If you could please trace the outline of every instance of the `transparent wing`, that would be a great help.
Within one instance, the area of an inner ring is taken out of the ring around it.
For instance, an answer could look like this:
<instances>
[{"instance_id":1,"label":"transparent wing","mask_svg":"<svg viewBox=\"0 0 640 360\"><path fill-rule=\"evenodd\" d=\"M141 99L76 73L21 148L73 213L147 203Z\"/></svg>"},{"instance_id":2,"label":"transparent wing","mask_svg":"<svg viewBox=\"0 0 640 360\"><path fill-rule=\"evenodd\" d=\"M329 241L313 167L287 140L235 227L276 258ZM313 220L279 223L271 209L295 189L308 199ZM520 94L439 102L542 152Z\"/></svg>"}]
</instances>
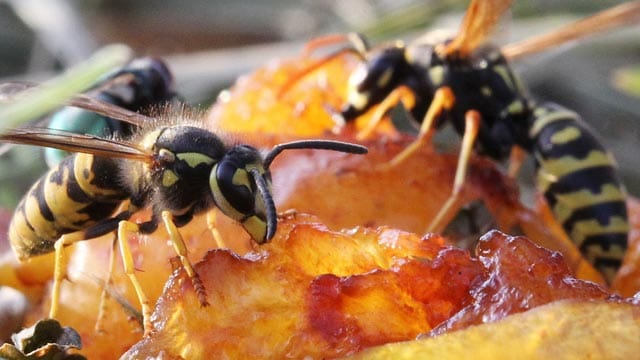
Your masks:
<instances>
[{"instance_id":1,"label":"transparent wing","mask_svg":"<svg viewBox=\"0 0 640 360\"><path fill-rule=\"evenodd\" d=\"M640 21L640 1L634 1L616 6L600 12L554 31L550 33L528 39L503 47L502 52L508 59L513 59L534 53L542 51L551 47L586 37L593 34L603 32L618 27L626 25L637 25Z\"/></svg>"},{"instance_id":2,"label":"transparent wing","mask_svg":"<svg viewBox=\"0 0 640 360\"><path fill-rule=\"evenodd\" d=\"M67 151L87 153L104 157L114 157L130 159L148 162L152 160L151 154L136 144L130 142L107 139L91 135L78 134L65 131L46 128L20 128L9 130L0 135L0 142L48 147L55 148Z\"/></svg>"},{"instance_id":3,"label":"transparent wing","mask_svg":"<svg viewBox=\"0 0 640 360\"><path fill-rule=\"evenodd\" d=\"M100 100L89 95L79 94L64 103L66 105L83 109L89 111L117 120L140 126L154 122L154 118L140 114ZM0 85L0 102L5 103L16 101L23 97L28 96L30 91L38 86L37 84L25 82L7 82Z\"/></svg>"},{"instance_id":4,"label":"transparent wing","mask_svg":"<svg viewBox=\"0 0 640 360\"><path fill-rule=\"evenodd\" d=\"M467 56L483 43L484 43L494 30L500 19L509 8L511 4L512 0L473 0L468 8L460 28L454 39L443 47L442 51L444 55L448 55L457 54L462 57Z\"/></svg>"}]
</instances>

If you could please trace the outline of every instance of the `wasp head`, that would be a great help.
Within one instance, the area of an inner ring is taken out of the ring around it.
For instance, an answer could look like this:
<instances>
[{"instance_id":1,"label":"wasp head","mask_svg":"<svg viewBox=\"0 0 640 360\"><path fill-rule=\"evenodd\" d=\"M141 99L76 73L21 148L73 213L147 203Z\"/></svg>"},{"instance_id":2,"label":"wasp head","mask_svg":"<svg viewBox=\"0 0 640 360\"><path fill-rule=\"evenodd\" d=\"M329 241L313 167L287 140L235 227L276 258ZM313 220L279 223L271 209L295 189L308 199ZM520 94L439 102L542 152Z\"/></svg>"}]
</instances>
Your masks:
<instances>
[{"instance_id":1,"label":"wasp head","mask_svg":"<svg viewBox=\"0 0 640 360\"><path fill-rule=\"evenodd\" d=\"M261 244L271 239L275 233L276 225L276 212L270 189L271 185L270 174L263 164L263 160L257 149L247 145L237 145L228 151L225 155L214 167L210 175L210 185L214 200L219 209L226 215L239 222L255 241Z\"/></svg>"},{"instance_id":2,"label":"wasp head","mask_svg":"<svg viewBox=\"0 0 640 360\"><path fill-rule=\"evenodd\" d=\"M405 82L407 77L411 74L412 69L405 56L405 48L402 44L383 48L376 52L371 52L367 57L366 61L359 65L349 78L347 93L347 103L343 108L341 113L345 120L349 121L369 110L373 105L377 104L383 100L397 87Z\"/></svg>"}]
</instances>

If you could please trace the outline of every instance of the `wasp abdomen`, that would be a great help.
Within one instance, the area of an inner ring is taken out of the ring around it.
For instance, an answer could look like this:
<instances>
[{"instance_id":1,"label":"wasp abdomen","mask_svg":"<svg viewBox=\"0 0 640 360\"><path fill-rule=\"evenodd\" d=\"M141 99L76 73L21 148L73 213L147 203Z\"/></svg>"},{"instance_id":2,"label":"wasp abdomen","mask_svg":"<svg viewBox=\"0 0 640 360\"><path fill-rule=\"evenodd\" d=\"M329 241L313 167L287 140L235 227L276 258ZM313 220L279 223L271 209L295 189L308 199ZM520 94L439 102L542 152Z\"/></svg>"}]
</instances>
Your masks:
<instances>
[{"instance_id":1,"label":"wasp abdomen","mask_svg":"<svg viewBox=\"0 0 640 360\"><path fill-rule=\"evenodd\" d=\"M611 281L620 265L627 246L628 226L624 189L618 177L614 161L591 131L575 113L552 105L546 105L535 109L529 135L532 141L531 151L536 160L538 189L542 191L555 217L588 260Z\"/></svg>"},{"instance_id":2,"label":"wasp abdomen","mask_svg":"<svg viewBox=\"0 0 640 360\"><path fill-rule=\"evenodd\" d=\"M113 159L78 153L67 158L35 183L19 204L9 227L9 238L12 246L20 260L54 251L54 242L64 234L86 228L102 220L110 217L122 201L128 197L127 191L119 185L118 166Z\"/></svg>"}]
</instances>

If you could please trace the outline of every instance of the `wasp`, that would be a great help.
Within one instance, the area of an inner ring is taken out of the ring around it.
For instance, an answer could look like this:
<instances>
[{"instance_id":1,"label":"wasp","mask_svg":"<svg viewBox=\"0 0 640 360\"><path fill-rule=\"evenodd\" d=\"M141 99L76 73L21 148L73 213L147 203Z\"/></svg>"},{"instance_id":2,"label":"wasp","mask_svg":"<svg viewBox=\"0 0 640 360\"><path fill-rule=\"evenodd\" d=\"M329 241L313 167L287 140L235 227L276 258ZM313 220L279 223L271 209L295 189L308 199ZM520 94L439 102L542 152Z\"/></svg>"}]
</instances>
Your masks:
<instances>
[{"instance_id":1,"label":"wasp","mask_svg":"<svg viewBox=\"0 0 640 360\"><path fill-rule=\"evenodd\" d=\"M0 135L0 142L50 147L73 153L49 171L34 184L19 204L9 226L9 241L18 258L24 260L42 254L55 252L55 264L50 317L55 318L58 308L61 282L65 275L63 249L76 242L115 232L126 274L130 278L141 304L145 331L151 330L149 301L136 277L127 240L129 233L150 234L162 223L166 229L183 266L191 280L202 305L207 305L205 290L187 256L187 251L178 228L189 223L195 215L216 207L226 215L240 223L255 242L262 245L274 236L277 225L277 215L271 192L270 164L282 151L293 149L320 149L365 155L367 148L359 145L329 140L300 140L277 145L265 154L250 145L230 144L221 137L202 127L185 112L174 112L164 117L149 117L85 95L79 95L67 104L125 123L139 129L125 139L111 138L40 127L12 129ZM152 208L150 220L137 223L129 221L132 215L144 208Z\"/></svg>"},{"instance_id":2,"label":"wasp","mask_svg":"<svg viewBox=\"0 0 640 360\"><path fill-rule=\"evenodd\" d=\"M120 69L99 80L96 86L85 94L87 95L132 111L141 112L148 115L154 108L177 99L177 95L173 76L167 65L159 58L146 57L136 59ZM41 126L45 124L49 128L110 137L128 137L136 131L134 124L114 119L75 107L64 107L42 121L34 122ZM44 153L48 166L53 167L70 154L54 148L45 148ZM0 149L1 153L9 149L10 144L4 144ZM14 83L15 91L24 90L19 83Z\"/></svg>"},{"instance_id":3,"label":"wasp","mask_svg":"<svg viewBox=\"0 0 640 360\"><path fill-rule=\"evenodd\" d=\"M409 109L413 118L421 122L417 139L391 161L388 167L398 166L412 153L430 139L434 129L448 122L463 136L452 193L430 225L427 231L440 231L451 218L464 183L470 154L474 151L497 160L510 159L510 175L515 177L526 153L533 155L536 165L537 187L543 194L555 217L589 262L611 282L620 266L627 246L628 226L625 191L617 173L614 160L594 133L575 112L553 103L539 103L530 97L509 64L509 60L597 32L637 21L640 16L640 2L636 1L613 7L554 32L500 48L487 44L486 40L503 14L509 9L511 0L484 1L472 0L458 32L452 37L430 36L406 45L401 41L372 48L361 34L353 34L322 37L311 41L305 50L310 53L317 47L339 41L350 41L352 45L331 53L294 76L283 88L283 92L302 78L333 59L349 53L356 54L362 61L349 78L346 102L339 113L347 123L374 108L372 120L359 135L365 137L391 108L401 102Z\"/></svg>"}]
</instances>

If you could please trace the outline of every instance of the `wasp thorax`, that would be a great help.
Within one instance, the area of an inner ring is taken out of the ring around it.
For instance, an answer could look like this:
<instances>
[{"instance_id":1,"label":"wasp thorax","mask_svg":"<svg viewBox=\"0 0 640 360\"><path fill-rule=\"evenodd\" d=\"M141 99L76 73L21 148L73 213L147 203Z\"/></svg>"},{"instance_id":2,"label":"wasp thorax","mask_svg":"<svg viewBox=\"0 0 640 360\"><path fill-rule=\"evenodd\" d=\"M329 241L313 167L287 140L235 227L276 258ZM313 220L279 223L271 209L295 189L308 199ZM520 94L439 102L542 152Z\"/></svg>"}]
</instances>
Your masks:
<instances>
[{"instance_id":1,"label":"wasp thorax","mask_svg":"<svg viewBox=\"0 0 640 360\"><path fill-rule=\"evenodd\" d=\"M129 86L132 88L132 100L139 104L140 107L145 107L152 104L170 100L171 98L175 96L173 75L164 62L155 58L141 58L133 61L125 70L135 75L135 83Z\"/></svg>"}]
</instances>

